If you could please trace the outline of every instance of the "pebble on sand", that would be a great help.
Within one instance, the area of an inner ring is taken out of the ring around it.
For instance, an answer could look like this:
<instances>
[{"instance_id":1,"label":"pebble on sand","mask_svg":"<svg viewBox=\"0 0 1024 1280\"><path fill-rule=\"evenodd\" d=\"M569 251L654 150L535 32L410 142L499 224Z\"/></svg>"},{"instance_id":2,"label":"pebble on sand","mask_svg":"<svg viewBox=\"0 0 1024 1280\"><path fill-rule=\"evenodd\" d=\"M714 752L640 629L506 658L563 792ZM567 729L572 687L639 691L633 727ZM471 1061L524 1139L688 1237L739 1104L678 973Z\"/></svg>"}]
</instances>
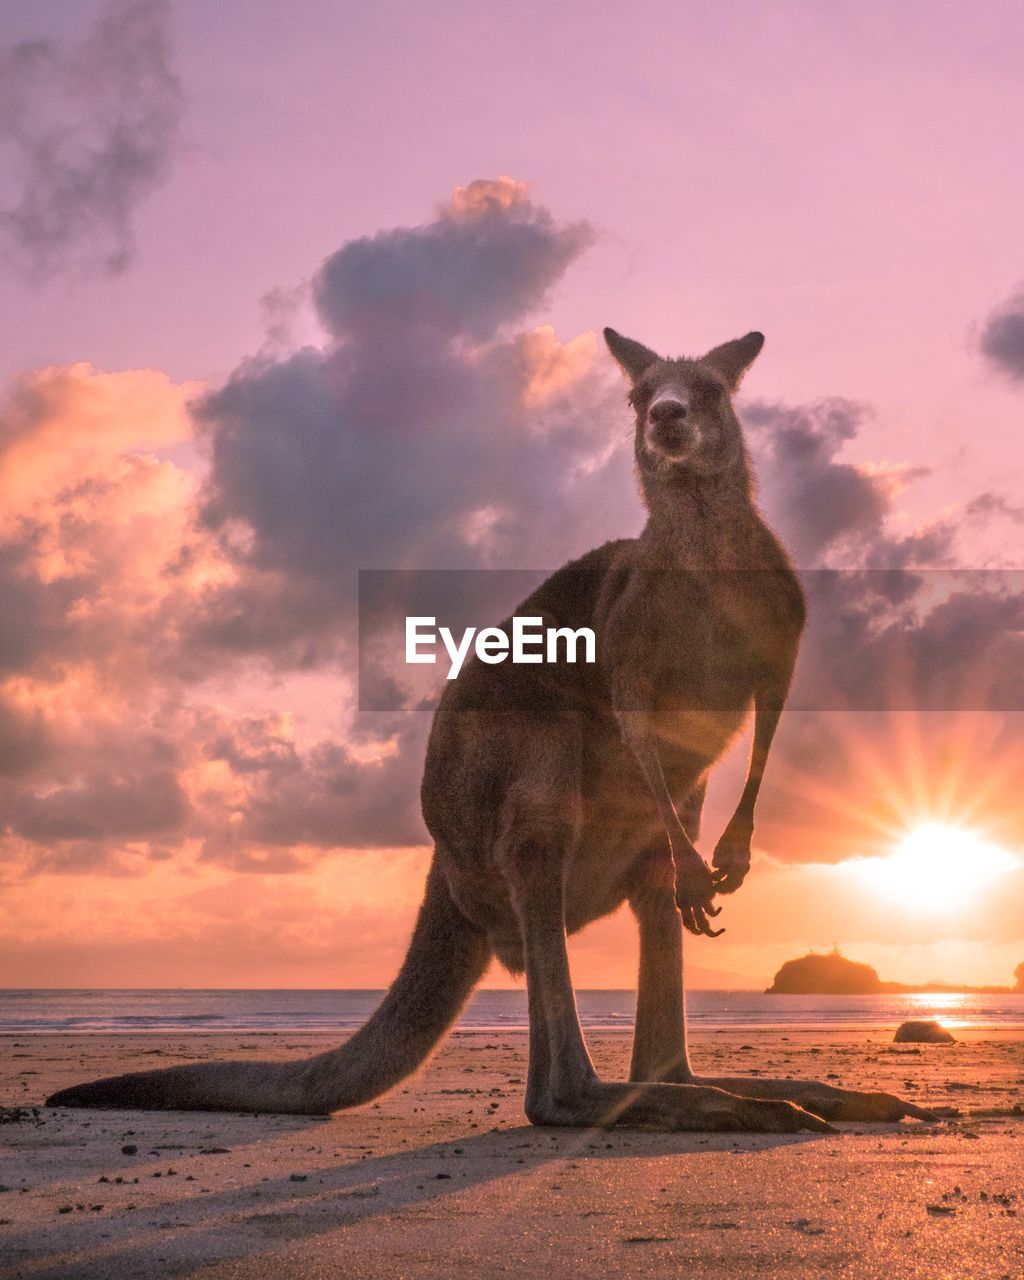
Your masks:
<instances>
[{"instance_id":1,"label":"pebble on sand","mask_svg":"<svg viewBox=\"0 0 1024 1280\"><path fill-rule=\"evenodd\" d=\"M906 1021L901 1024L894 1035L894 1042L932 1043L948 1044L957 1042L955 1036L937 1021L931 1020L923 1021Z\"/></svg>"}]
</instances>

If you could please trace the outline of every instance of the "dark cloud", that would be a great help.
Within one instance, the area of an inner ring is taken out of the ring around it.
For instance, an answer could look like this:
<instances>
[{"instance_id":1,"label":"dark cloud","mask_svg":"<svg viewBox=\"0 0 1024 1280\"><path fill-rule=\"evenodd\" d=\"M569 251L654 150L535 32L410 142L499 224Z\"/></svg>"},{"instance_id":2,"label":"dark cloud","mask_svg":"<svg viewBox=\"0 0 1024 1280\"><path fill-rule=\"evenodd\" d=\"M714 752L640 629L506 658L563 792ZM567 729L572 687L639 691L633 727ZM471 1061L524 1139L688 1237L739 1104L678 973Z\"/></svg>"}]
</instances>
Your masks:
<instances>
[{"instance_id":1,"label":"dark cloud","mask_svg":"<svg viewBox=\"0 0 1024 1280\"><path fill-rule=\"evenodd\" d=\"M965 505L964 513L967 518L984 521L994 517L1004 517L1016 524L1024 523L1024 508L1010 502L1005 495L996 492L986 491L973 498Z\"/></svg>"},{"instance_id":2,"label":"dark cloud","mask_svg":"<svg viewBox=\"0 0 1024 1280\"><path fill-rule=\"evenodd\" d=\"M75 574L51 581L40 580L33 557L42 531L27 522L19 531L20 537L0 542L0 679L10 673L39 668L60 652L67 652L75 643L76 626L70 615L73 607L98 585L94 580Z\"/></svg>"},{"instance_id":3,"label":"dark cloud","mask_svg":"<svg viewBox=\"0 0 1024 1280\"><path fill-rule=\"evenodd\" d=\"M996 368L1016 381L1024 381L1024 289L1017 292L992 312L986 321L980 337L980 350Z\"/></svg>"},{"instance_id":4,"label":"dark cloud","mask_svg":"<svg viewBox=\"0 0 1024 1280\"><path fill-rule=\"evenodd\" d=\"M764 508L799 566L809 567L856 558L878 539L884 519L890 513L893 484L891 475L843 460L842 449L855 438L871 411L866 406L835 397L802 407L755 401L744 407L743 419L753 452Z\"/></svg>"},{"instance_id":5,"label":"dark cloud","mask_svg":"<svg viewBox=\"0 0 1024 1280\"><path fill-rule=\"evenodd\" d=\"M557 223L547 210L530 202L523 185L504 177L496 181L480 180L456 191L450 203L440 209L434 222L417 228L392 230L348 243L323 264L314 286L317 310L334 337L367 346L432 346L460 337L481 341L492 337L500 327L536 309L552 285L595 236L585 223Z\"/></svg>"},{"instance_id":6,"label":"dark cloud","mask_svg":"<svg viewBox=\"0 0 1024 1280\"><path fill-rule=\"evenodd\" d=\"M20 707L0 692L0 777L12 777L29 773L46 760L51 750L50 738L45 719L38 709Z\"/></svg>"},{"instance_id":7,"label":"dark cloud","mask_svg":"<svg viewBox=\"0 0 1024 1280\"><path fill-rule=\"evenodd\" d=\"M138 203L165 180L176 149L183 104L182 88L171 67L170 6L163 0L114 0L101 13L81 43L71 48L44 39L20 43L0 51L0 141L13 153L18 197L0 213L0 225L16 254L34 276L45 277L74 266L96 267L115 273L126 269L134 253L133 220Z\"/></svg>"},{"instance_id":8,"label":"dark cloud","mask_svg":"<svg viewBox=\"0 0 1024 1280\"><path fill-rule=\"evenodd\" d=\"M246 797L231 821L209 826L205 834L204 858L246 869L266 869L265 855L253 861L253 850L271 851L276 862L295 848L320 849L421 845L429 841L419 809L419 780L431 708L419 705L404 716L399 732L370 759L357 757L346 743L326 740L300 755L271 721L252 720L231 725L213 749L248 781Z\"/></svg>"},{"instance_id":9,"label":"dark cloud","mask_svg":"<svg viewBox=\"0 0 1024 1280\"><path fill-rule=\"evenodd\" d=\"M809 623L791 705L802 710L901 711L1024 711L1024 575L1015 571L904 569L805 573L803 577L810 605Z\"/></svg>"},{"instance_id":10,"label":"dark cloud","mask_svg":"<svg viewBox=\"0 0 1024 1280\"><path fill-rule=\"evenodd\" d=\"M279 722L263 717L244 717L228 726L210 742L206 753L209 759L226 761L235 773L242 774L271 772L278 776L301 767L299 755L293 741L283 732Z\"/></svg>"},{"instance_id":11,"label":"dark cloud","mask_svg":"<svg viewBox=\"0 0 1024 1280\"><path fill-rule=\"evenodd\" d=\"M149 770L138 768L116 775L100 770L92 770L68 784L41 792L27 790L6 807L6 824L11 834L42 845L51 845L69 841L107 841L147 839L155 835L166 836L182 829L188 814L188 806L175 771L168 767Z\"/></svg>"},{"instance_id":12,"label":"dark cloud","mask_svg":"<svg viewBox=\"0 0 1024 1280\"><path fill-rule=\"evenodd\" d=\"M356 573L370 567L552 565L602 539L609 527L633 533L640 523L618 385L589 336L563 345L547 329L506 331L529 316L593 236L585 225L559 223L517 184L505 179L461 188L431 223L350 243L326 261L313 284L317 307L331 335L322 347L246 361L196 412L213 463L200 514L242 572L239 584L211 592L194 624L197 643L275 655L287 663L322 661L355 615Z\"/></svg>"}]
</instances>

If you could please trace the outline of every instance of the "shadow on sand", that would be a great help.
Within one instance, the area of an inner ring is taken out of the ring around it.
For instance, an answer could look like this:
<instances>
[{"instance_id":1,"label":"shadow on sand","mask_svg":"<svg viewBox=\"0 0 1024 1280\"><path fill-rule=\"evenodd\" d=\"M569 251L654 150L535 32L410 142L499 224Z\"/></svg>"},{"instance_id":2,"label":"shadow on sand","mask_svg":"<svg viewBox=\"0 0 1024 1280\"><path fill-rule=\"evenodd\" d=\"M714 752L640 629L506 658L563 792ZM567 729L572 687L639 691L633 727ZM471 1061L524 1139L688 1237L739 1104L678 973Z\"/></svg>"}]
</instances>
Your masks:
<instances>
[{"instance_id":1,"label":"shadow on sand","mask_svg":"<svg viewBox=\"0 0 1024 1280\"><path fill-rule=\"evenodd\" d=\"M71 1214L50 1225L7 1229L0 1275L49 1280L95 1280L110 1277L188 1276L215 1263L254 1258L288 1244L340 1232L369 1218L413 1211L499 1179L514 1177L511 1199L546 1194L545 1187L531 1183L532 1176L556 1163L670 1156L683 1159L712 1151L742 1150L754 1154L782 1146L821 1141L818 1135L669 1134L640 1131L541 1129L523 1125L381 1155L344 1156L324 1163L322 1150L307 1164L296 1154L285 1177L264 1175L267 1146L276 1136L307 1132L322 1145L344 1146L344 1132L318 1131L325 1122L287 1117L245 1118L245 1136L233 1134L235 1117L224 1117L219 1136L235 1158L228 1168L195 1161L196 1150L178 1153L165 1144L158 1159L136 1168L142 1186L106 1187L94 1187L95 1177L83 1179L86 1199L106 1201L103 1211ZM147 1151L146 1114L96 1112L93 1118L121 1116L136 1129L140 1152ZM167 1170L170 1155L179 1175L156 1183L150 1180L157 1170ZM236 1163L243 1145L251 1148L253 1169ZM232 1184L221 1191L204 1186L226 1176ZM273 1274L274 1258L265 1256L266 1275ZM267 1128L253 1140L253 1123ZM130 1211L134 1193L140 1204Z\"/></svg>"}]
</instances>

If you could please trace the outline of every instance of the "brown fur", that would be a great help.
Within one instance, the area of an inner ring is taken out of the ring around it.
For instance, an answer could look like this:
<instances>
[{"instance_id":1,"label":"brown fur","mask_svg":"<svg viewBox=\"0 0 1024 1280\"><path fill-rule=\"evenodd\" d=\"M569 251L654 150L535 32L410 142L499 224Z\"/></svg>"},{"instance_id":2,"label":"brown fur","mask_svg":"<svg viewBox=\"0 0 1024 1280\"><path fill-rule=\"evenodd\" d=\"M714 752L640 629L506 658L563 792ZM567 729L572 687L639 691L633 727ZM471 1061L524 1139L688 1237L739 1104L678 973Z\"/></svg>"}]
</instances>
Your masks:
<instances>
[{"instance_id":1,"label":"brown fur","mask_svg":"<svg viewBox=\"0 0 1024 1280\"><path fill-rule=\"evenodd\" d=\"M740 1128L778 1130L827 1127L820 1116L880 1120L928 1114L887 1095L856 1093L809 1081L697 1079L688 1064L682 998L682 928L713 936L714 897L738 889L749 867L754 805L791 676L804 616L803 596L784 550L755 508L747 453L730 397L764 341L758 333L715 348L699 360L663 360L647 348L606 329L608 346L631 381L637 471L650 518L638 539L611 542L558 570L516 611L552 626L593 627L598 641L596 665L486 665L472 658L443 694L434 719L423 776L422 811L437 848L422 910L402 973L369 1023L341 1048L300 1063L208 1064L119 1077L63 1091L51 1105L173 1107L327 1112L375 1098L417 1067L453 1020L493 954L510 970L526 974L531 1022L526 1114L537 1123L587 1124L633 1123L672 1129ZM597 1078L578 1026L564 937L628 901L639 921L641 950L637 1016L630 1084L606 1084ZM695 848L706 776L754 707L755 730L747 784L708 867Z\"/></svg>"}]
</instances>

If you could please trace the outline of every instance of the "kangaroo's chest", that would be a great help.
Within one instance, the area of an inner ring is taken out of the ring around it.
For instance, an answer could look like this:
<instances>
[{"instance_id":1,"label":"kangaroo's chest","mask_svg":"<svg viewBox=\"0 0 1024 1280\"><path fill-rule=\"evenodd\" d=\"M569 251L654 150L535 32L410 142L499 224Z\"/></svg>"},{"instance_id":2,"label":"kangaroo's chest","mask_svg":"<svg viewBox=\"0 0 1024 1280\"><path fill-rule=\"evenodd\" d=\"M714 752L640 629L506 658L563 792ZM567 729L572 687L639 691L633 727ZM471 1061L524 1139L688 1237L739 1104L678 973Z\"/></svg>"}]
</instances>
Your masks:
<instances>
[{"instance_id":1,"label":"kangaroo's chest","mask_svg":"<svg viewBox=\"0 0 1024 1280\"><path fill-rule=\"evenodd\" d=\"M683 713L733 712L745 708L772 659L773 646L777 643L778 621L762 602L731 597L724 601L698 596L694 607L678 610L663 630L667 641L659 647L653 684L655 714L659 716Z\"/></svg>"}]
</instances>

